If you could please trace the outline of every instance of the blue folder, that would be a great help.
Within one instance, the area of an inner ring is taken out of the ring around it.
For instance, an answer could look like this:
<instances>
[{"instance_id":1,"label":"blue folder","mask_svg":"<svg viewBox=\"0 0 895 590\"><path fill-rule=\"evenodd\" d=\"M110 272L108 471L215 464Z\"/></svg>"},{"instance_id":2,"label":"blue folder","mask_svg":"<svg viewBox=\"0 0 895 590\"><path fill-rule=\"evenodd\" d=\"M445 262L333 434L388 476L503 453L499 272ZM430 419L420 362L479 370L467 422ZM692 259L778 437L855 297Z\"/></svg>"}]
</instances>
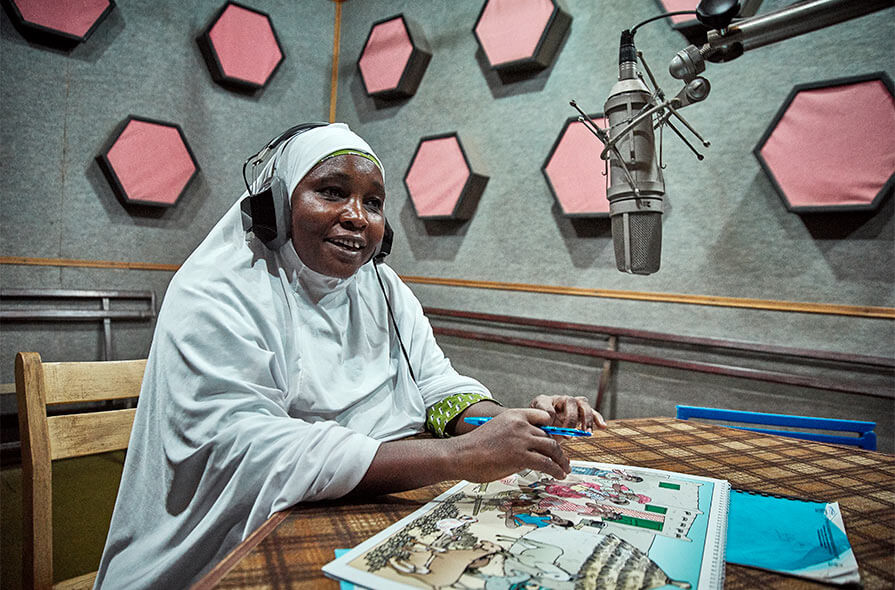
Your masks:
<instances>
[{"instance_id":1,"label":"blue folder","mask_svg":"<svg viewBox=\"0 0 895 590\"><path fill-rule=\"evenodd\" d=\"M856 562L838 512L838 505L762 494L732 488L729 507L726 562L749 566L836 583L850 583L859 581Z\"/></svg>"},{"instance_id":2,"label":"blue folder","mask_svg":"<svg viewBox=\"0 0 895 590\"><path fill-rule=\"evenodd\" d=\"M340 590L355 590L355 585L349 582L343 580L339 580ZM335 549L334 552L337 558L351 550L347 548L341 549Z\"/></svg>"}]
</instances>

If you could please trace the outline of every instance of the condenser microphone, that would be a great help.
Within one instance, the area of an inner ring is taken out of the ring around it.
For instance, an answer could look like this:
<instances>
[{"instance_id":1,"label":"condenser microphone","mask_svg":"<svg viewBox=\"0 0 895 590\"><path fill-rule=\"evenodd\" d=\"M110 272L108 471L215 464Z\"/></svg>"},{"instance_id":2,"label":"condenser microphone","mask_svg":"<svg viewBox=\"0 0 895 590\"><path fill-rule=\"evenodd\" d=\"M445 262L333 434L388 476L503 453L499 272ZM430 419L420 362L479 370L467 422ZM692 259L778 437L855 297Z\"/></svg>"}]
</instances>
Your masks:
<instances>
[{"instance_id":1,"label":"condenser microphone","mask_svg":"<svg viewBox=\"0 0 895 590\"><path fill-rule=\"evenodd\" d=\"M609 187L606 194L610 204L611 231L618 270L628 273L646 275L656 272L660 265L664 182L656 154L652 115L647 112L651 105L651 95L637 71L637 56L632 33L626 29L621 36L619 59L619 77L604 105L604 112L608 120Z\"/></svg>"}]
</instances>

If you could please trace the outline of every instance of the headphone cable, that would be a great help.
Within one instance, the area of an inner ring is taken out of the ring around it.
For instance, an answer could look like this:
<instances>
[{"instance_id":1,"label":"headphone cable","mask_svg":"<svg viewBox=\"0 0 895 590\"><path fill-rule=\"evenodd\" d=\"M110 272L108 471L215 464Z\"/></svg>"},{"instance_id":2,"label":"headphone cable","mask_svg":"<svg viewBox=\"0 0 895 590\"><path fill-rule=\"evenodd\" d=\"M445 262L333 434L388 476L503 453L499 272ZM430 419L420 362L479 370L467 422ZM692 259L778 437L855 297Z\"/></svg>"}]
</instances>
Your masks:
<instances>
[{"instance_id":1,"label":"headphone cable","mask_svg":"<svg viewBox=\"0 0 895 590\"><path fill-rule=\"evenodd\" d=\"M408 354L403 343L397 323L395 319L391 305L378 269L379 262L374 261L373 266L382 292L387 306L388 314L394 327L398 341L412 379L416 385L417 381Z\"/></svg>"}]
</instances>

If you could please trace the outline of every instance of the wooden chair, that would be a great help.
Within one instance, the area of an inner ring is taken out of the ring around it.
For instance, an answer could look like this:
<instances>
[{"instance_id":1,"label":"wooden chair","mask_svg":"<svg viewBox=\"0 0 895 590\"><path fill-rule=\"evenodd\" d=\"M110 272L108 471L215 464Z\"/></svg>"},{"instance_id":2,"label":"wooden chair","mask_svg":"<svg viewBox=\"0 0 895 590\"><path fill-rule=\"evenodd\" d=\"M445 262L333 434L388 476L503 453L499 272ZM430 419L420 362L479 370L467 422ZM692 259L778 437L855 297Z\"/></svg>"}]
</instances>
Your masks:
<instances>
[{"instance_id":1,"label":"wooden chair","mask_svg":"<svg viewBox=\"0 0 895 590\"><path fill-rule=\"evenodd\" d=\"M23 352L16 355L15 371L22 458L23 518L23 585L25 589L74 588L91 588L96 576L95 572L53 584L52 513L52 460L103 453L127 448L136 409L95 410L95 407L75 413L47 416L47 406L138 397L147 360L43 363L38 353Z\"/></svg>"},{"instance_id":2,"label":"wooden chair","mask_svg":"<svg viewBox=\"0 0 895 590\"><path fill-rule=\"evenodd\" d=\"M773 429L721 424L725 426L807 440L854 446L869 450L877 450L877 438L874 430L876 422L800 416L678 405L676 409L676 418L683 419L696 418L744 424L756 424L760 425L853 433L850 437L828 433Z\"/></svg>"}]
</instances>

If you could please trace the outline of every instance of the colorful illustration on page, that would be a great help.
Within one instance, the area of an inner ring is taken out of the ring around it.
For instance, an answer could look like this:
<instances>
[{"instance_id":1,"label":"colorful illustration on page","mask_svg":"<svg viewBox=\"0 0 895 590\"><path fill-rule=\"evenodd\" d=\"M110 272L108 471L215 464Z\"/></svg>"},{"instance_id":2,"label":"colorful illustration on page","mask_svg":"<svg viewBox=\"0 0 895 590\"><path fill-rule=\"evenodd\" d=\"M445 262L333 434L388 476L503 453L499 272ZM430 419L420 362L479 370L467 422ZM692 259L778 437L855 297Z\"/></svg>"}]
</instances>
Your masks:
<instances>
[{"instance_id":1,"label":"colorful illustration on page","mask_svg":"<svg viewBox=\"0 0 895 590\"><path fill-rule=\"evenodd\" d=\"M706 529L704 516L711 493L699 493L706 483L633 469L604 468L599 464L575 465L571 474L560 482L533 470L486 484L468 483L349 563L351 567L412 587L431 589L452 588L498 590L551 588L558 590L611 589L695 588L698 582Z\"/></svg>"}]
</instances>

